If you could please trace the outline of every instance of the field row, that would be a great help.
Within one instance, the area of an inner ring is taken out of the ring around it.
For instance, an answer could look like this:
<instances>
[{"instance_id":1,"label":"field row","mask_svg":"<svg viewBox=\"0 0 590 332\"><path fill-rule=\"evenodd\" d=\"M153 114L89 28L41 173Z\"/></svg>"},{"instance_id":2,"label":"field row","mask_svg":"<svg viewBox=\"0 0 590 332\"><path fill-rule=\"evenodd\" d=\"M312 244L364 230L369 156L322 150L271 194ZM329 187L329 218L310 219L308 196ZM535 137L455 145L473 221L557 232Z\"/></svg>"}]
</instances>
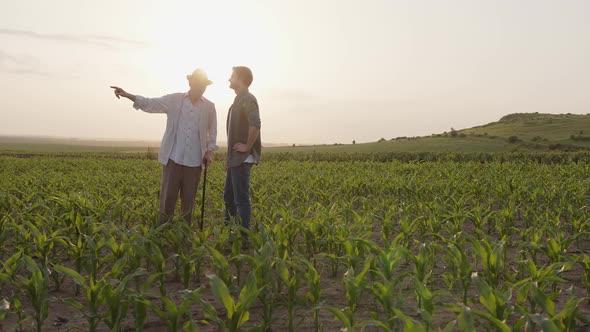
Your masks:
<instances>
[{"instance_id":1,"label":"field row","mask_svg":"<svg viewBox=\"0 0 590 332\"><path fill-rule=\"evenodd\" d=\"M313 330L432 330L522 330L571 331L588 323L590 279L590 166L586 163L476 162L437 161L420 163L351 161L347 162L267 161L252 170L253 224L247 244L241 239L237 225L225 225L223 218L223 164L217 163L209 170L204 231L199 233L197 225L186 225L180 220L156 226L160 165L153 160L72 158L4 158L0 159L0 317L3 328L50 330L78 327L84 330L229 330L250 329L263 331L284 328L292 331ZM67 323L61 316L68 311Z\"/></svg>"}]
</instances>

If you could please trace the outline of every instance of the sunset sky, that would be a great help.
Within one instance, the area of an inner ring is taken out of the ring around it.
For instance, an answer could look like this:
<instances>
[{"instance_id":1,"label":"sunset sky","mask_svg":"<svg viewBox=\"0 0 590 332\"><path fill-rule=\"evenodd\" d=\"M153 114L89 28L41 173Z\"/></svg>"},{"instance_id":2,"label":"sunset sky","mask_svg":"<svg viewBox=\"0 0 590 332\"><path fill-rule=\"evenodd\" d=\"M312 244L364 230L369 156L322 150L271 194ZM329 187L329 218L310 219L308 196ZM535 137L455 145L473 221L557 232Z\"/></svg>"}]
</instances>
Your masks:
<instances>
[{"instance_id":1,"label":"sunset sky","mask_svg":"<svg viewBox=\"0 0 590 332\"><path fill-rule=\"evenodd\" d=\"M160 140L165 127L165 116L149 114L134 110L128 100L117 100L108 85L118 85L130 92L150 97L188 90L185 75L198 67L204 68L214 82L204 95L217 104L219 142L225 141L225 116L234 96L227 81L234 65L248 65L254 72L253 91L260 103L263 143L342 143L375 141L383 137L426 135L488 123L513 112L590 113L590 0L499 0L495 1L451 0L382 0L351 1L345 0L169 1L0 0L0 135L23 135L111 139Z\"/></svg>"}]
</instances>

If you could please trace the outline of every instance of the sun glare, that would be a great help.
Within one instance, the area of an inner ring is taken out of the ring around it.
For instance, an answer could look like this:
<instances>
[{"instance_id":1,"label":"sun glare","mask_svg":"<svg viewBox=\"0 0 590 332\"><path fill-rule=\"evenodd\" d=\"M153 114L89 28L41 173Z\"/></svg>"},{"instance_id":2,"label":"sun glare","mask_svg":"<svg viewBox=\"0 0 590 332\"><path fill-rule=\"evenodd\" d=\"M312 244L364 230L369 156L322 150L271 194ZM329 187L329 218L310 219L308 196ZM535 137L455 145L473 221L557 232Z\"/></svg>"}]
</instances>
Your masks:
<instances>
[{"instance_id":1,"label":"sun glare","mask_svg":"<svg viewBox=\"0 0 590 332\"><path fill-rule=\"evenodd\" d=\"M160 25L158 30L154 30L151 41L152 47L147 59L149 68L154 68L153 72L161 85L181 91L187 88L186 82L182 79L196 68L203 68L214 83L208 90L206 95L214 99L225 99L231 96L228 80L231 74L231 67L238 65L245 65L251 67L255 73L265 73L265 77L269 80L268 73L272 72L273 60L274 31L263 30L261 26L256 24L257 18L250 15L257 15L245 9L229 11L220 2L210 3L204 3L200 2L196 4L186 3L186 10L180 15L170 15L170 20Z\"/></svg>"}]
</instances>

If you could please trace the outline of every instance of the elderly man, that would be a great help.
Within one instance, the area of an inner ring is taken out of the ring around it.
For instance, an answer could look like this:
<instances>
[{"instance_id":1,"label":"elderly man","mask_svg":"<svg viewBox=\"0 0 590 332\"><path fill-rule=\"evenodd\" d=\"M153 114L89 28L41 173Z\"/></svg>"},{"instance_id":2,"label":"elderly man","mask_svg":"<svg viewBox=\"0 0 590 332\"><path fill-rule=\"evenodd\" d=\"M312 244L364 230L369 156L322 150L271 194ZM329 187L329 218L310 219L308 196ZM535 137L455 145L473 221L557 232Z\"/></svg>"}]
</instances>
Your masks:
<instances>
[{"instance_id":1,"label":"elderly man","mask_svg":"<svg viewBox=\"0 0 590 332\"><path fill-rule=\"evenodd\" d=\"M202 167L207 167L212 161L212 152L217 149L216 141L217 129L217 123L216 112L214 104L202 96L208 85L213 84L202 69L197 69L191 74L186 76L189 86L189 92L169 94L159 98L148 98L131 94L116 86L111 86L117 98L124 97L134 102L133 107L148 113L165 113L167 117L167 124L160 148L158 160L164 165L161 180L161 188L159 200L160 223L164 223L172 218L179 194L181 199L181 212L186 222L191 223L193 210Z\"/></svg>"}]
</instances>

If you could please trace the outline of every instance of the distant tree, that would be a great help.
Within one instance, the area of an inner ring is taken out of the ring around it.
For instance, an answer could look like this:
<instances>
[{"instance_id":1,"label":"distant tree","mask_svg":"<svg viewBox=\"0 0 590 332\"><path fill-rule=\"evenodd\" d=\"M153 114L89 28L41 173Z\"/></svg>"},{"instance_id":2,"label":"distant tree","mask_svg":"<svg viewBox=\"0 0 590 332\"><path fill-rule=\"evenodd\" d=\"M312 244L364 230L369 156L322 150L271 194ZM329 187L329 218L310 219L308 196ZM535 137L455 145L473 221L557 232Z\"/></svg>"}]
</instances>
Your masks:
<instances>
[{"instance_id":1,"label":"distant tree","mask_svg":"<svg viewBox=\"0 0 590 332\"><path fill-rule=\"evenodd\" d=\"M355 140L353 140L352 143L353 145L356 144Z\"/></svg>"},{"instance_id":2,"label":"distant tree","mask_svg":"<svg viewBox=\"0 0 590 332\"><path fill-rule=\"evenodd\" d=\"M295 147L296 145L297 144L293 144L292 147Z\"/></svg>"},{"instance_id":3,"label":"distant tree","mask_svg":"<svg viewBox=\"0 0 590 332\"><path fill-rule=\"evenodd\" d=\"M385 138L382 138L378 140L378 144L379 143L386 141Z\"/></svg>"},{"instance_id":4,"label":"distant tree","mask_svg":"<svg viewBox=\"0 0 590 332\"><path fill-rule=\"evenodd\" d=\"M451 128L451 132L450 133L452 137L456 137L457 135L457 131L453 128Z\"/></svg>"}]
</instances>

